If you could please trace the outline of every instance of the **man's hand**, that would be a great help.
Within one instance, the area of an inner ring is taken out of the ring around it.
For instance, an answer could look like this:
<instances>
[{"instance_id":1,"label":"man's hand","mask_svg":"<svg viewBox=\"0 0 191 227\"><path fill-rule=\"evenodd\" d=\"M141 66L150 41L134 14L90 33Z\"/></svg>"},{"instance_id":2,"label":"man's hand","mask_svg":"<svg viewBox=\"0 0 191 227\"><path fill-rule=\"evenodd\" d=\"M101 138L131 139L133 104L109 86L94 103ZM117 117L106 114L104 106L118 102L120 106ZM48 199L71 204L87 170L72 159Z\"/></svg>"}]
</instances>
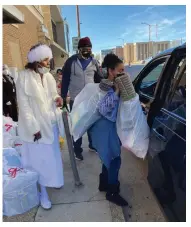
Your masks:
<instances>
[{"instance_id":1,"label":"man's hand","mask_svg":"<svg viewBox=\"0 0 191 227\"><path fill-rule=\"evenodd\" d=\"M63 105L63 99L61 97L57 97L55 100L57 108L58 107L62 107Z\"/></svg>"},{"instance_id":2,"label":"man's hand","mask_svg":"<svg viewBox=\"0 0 191 227\"><path fill-rule=\"evenodd\" d=\"M37 141L42 138L40 131L35 134L34 135L34 142Z\"/></svg>"},{"instance_id":3,"label":"man's hand","mask_svg":"<svg viewBox=\"0 0 191 227\"><path fill-rule=\"evenodd\" d=\"M63 104L62 109L66 108L66 109L69 113L69 110L67 104L67 98L64 98L63 100Z\"/></svg>"}]
</instances>

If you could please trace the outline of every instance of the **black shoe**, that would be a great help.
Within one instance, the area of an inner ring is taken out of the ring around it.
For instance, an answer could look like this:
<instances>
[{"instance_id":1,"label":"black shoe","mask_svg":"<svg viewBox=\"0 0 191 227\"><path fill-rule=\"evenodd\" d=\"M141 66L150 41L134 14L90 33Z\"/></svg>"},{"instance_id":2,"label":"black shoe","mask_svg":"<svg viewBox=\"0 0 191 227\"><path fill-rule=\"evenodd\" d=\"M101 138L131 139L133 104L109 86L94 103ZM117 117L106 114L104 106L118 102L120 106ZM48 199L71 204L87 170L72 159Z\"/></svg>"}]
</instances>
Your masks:
<instances>
[{"instance_id":1,"label":"black shoe","mask_svg":"<svg viewBox=\"0 0 191 227\"><path fill-rule=\"evenodd\" d=\"M105 176L101 173L99 177L100 181L99 182L99 189L98 187L99 191L103 192L101 191L105 191L105 193L108 189L108 177Z\"/></svg>"},{"instance_id":2,"label":"black shoe","mask_svg":"<svg viewBox=\"0 0 191 227\"><path fill-rule=\"evenodd\" d=\"M84 159L82 154L76 154L75 156L76 160L83 161L83 159Z\"/></svg>"},{"instance_id":3,"label":"black shoe","mask_svg":"<svg viewBox=\"0 0 191 227\"><path fill-rule=\"evenodd\" d=\"M114 193L112 194L107 192L106 195L106 199L111 202L119 206L128 206L128 202L123 198L118 194L120 193Z\"/></svg>"},{"instance_id":4,"label":"black shoe","mask_svg":"<svg viewBox=\"0 0 191 227\"><path fill-rule=\"evenodd\" d=\"M120 189L120 183L118 182L117 184L113 185L108 185L108 189L106 195L106 199L111 202L119 206L128 206L128 202L119 195Z\"/></svg>"},{"instance_id":5,"label":"black shoe","mask_svg":"<svg viewBox=\"0 0 191 227\"><path fill-rule=\"evenodd\" d=\"M89 151L92 152L96 153L97 155L97 150L95 148L91 147L89 147Z\"/></svg>"}]
</instances>

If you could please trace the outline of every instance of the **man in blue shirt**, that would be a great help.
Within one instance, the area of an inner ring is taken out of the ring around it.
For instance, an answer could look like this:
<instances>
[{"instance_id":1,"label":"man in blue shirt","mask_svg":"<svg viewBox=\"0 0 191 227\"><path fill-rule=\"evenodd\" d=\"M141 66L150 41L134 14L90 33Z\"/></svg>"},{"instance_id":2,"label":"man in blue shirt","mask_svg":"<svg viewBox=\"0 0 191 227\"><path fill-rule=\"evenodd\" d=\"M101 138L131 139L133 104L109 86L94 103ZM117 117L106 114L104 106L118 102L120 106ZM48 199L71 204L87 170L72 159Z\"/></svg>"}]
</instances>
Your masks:
<instances>
[{"instance_id":1,"label":"man in blue shirt","mask_svg":"<svg viewBox=\"0 0 191 227\"><path fill-rule=\"evenodd\" d=\"M79 94L86 84L91 83L100 83L102 77L98 64L97 60L92 57L92 44L89 38L87 37L86 37L79 40L78 47L79 53L72 56L66 61L64 66L62 70L63 77L62 78L62 84L61 93L62 97L66 103L66 99L68 91L69 91L71 101L70 105L70 109L72 108L74 101L75 97ZM74 150L76 157L76 159L80 160L84 160L82 155L83 149L81 148L82 144L82 138L81 138L75 142L73 142L74 146ZM92 146L91 138L88 131L89 147L89 149L93 151L95 151L95 150Z\"/></svg>"}]
</instances>

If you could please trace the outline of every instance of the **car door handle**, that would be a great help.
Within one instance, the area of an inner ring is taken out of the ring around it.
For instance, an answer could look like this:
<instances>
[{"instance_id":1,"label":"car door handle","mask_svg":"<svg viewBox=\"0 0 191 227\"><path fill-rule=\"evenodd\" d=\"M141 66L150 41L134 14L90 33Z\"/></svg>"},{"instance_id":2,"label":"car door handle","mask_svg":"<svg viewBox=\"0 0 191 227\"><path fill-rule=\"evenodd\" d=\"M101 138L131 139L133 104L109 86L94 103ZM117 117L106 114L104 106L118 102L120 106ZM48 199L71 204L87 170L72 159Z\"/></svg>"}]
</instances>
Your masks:
<instances>
[{"instance_id":1,"label":"car door handle","mask_svg":"<svg viewBox=\"0 0 191 227\"><path fill-rule=\"evenodd\" d=\"M156 128L153 128L153 132L156 134L157 138L158 138L164 142L168 142L167 141L166 137L158 132Z\"/></svg>"}]
</instances>

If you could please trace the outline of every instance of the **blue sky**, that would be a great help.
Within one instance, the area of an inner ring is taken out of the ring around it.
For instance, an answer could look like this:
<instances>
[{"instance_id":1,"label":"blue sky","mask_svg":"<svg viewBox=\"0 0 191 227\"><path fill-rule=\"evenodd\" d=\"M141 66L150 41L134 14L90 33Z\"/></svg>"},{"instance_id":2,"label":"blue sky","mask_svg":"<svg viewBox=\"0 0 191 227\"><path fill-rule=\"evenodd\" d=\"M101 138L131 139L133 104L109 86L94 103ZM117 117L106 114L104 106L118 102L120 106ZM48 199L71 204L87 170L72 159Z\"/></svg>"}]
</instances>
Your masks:
<instances>
[{"instance_id":1,"label":"blue sky","mask_svg":"<svg viewBox=\"0 0 191 227\"><path fill-rule=\"evenodd\" d=\"M135 5L137 6L97 6L99 5L93 6L94 5L88 6L83 5L79 7L80 12L81 32L81 37L88 36L90 37L93 45L93 52L98 52L102 49L108 49L118 45L122 45L123 41L126 42L133 42L148 41L148 26L140 24L143 22L153 24L158 24L158 38L156 39L156 30L155 26L152 27L151 31L151 39L155 41L155 40L172 40L177 39L186 38L186 6L151 6L145 5L141 6ZM62 6L62 13L64 18L65 16L69 24L70 30L70 38L77 36L76 7L77 6Z\"/></svg>"}]
</instances>

